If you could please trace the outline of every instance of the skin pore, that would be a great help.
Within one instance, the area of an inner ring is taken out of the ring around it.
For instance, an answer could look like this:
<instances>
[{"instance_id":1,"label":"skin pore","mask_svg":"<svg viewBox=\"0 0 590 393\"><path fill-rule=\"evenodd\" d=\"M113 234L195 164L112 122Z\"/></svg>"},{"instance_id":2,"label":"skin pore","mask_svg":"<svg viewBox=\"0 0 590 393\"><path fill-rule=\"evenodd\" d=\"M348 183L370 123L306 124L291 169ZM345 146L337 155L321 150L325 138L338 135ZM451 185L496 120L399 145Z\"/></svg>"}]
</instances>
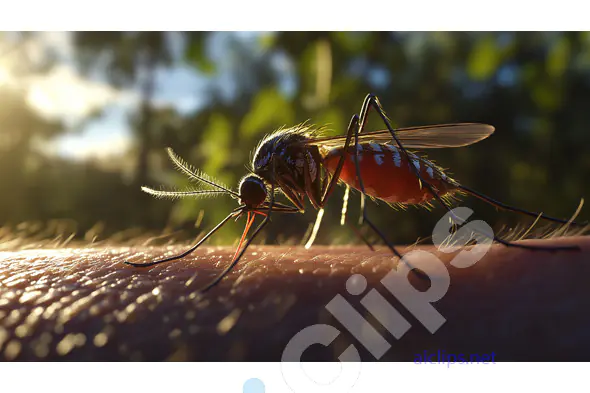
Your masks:
<instances>
[{"instance_id":1,"label":"skin pore","mask_svg":"<svg viewBox=\"0 0 590 393\"><path fill-rule=\"evenodd\" d=\"M545 360L588 360L590 345L590 287L587 282L590 271L590 240L587 236L525 241L531 244L580 245L581 252L538 252L495 246L472 267L460 269L448 264L454 255L437 252L433 246L419 246L401 250L422 249L434 253L448 267L451 287L433 307L447 320L433 335L379 282L394 266L396 259L382 246L373 252L362 246L339 247L315 246L308 251L301 247L252 246L230 275L200 299L196 291L211 280L228 264L234 248L203 247L179 261L141 270L123 264L125 260L141 262L182 251L182 247L71 248L0 252L0 360L101 361L134 360L140 361L187 360L210 361L279 361L283 350L291 338L302 329L320 323L335 326L341 333L329 347L317 345L305 352L303 360L334 360L352 343L357 348L363 361L376 360L324 307L339 293L375 327L392 346L380 360L413 362L415 354L443 350L449 353L495 353L496 361ZM398 341L381 326L360 303L361 298L374 287L412 326ZM351 295L346 290L346 280L357 272L367 278L367 290L361 295ZM428 285L410 276L409 280L421 290L428 290ZM188 287L184 284L196 273L195 281Z\"/></svg>"}]
</instances>

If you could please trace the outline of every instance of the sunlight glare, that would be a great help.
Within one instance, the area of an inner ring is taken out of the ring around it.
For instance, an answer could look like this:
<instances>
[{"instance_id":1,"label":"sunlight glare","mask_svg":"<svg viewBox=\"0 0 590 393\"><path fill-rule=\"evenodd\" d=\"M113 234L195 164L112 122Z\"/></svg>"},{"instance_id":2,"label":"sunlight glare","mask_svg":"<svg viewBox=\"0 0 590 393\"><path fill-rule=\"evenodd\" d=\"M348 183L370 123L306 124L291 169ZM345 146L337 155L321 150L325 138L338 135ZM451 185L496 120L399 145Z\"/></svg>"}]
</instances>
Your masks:
<instances>
[{"instance_id":1,"label":"sunlight glare","mask_svg":"<svg viewBox=\"0 0 590 393\"><path fill-rule=\"evenodd\" d=\"M65 65L56 67L49 75L34 79L31 84L28 98L28 102L43 115L51 118L64 117L82 118L116 100L120 94L117 90L107 85L80 77L72 67Z\"/></svg>"},{"instance_id":2,"label":"sunlight glare","mask_svg":"<svg viewBox=\"0 0 590 393\"><path fill-rule=\"evenodd\" d=\"M6 84L11 81L11 77L5 67L0 64L0 87L2 87Z\"/></svg>"}]
</instances>

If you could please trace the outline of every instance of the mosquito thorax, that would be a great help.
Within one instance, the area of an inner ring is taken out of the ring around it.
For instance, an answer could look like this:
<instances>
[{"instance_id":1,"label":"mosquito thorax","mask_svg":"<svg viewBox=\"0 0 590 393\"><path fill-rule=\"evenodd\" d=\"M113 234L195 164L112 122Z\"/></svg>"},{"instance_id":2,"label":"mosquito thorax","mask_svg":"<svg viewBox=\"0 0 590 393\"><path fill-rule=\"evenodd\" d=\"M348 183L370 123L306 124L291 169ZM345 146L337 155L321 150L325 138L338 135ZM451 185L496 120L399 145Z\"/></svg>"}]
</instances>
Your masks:
<instances>
[{"instance_id":1,"label":"mosquito thorax","mask_svg":"<svg viewBox=\"0 0 590 393\"><path fill-rule=\"evenodd\" d=\"M304 165L306 160L309 166L309 173L313 182L316 179L320 163L320 159L317 147L313 147L305 146L305 142L309 139L308 128L301 126L297 127L278 131L270 135L261 141L256 150L253 156L252 166L254 173L261 177L266 183L277 185L276 181L277 177L281 179L282 183L281 187L288 187L294 189L301 190L305 188ZM276 165L273 161L273 157L280 158L281 165ZM287 170L290 174L283 176Z\"/></svg>"},{"instance_id":2,"label":"mosquito thorax","mask_svg":"<svg viewBox=\"0 0 590 393\"><path fill-rule=\"evenodd\" d=\"M263 204L266 199L267 195L267 190L266 186L264 182L259 176L253 174L249 174L242 178L239 185L240 203L241 203L249 207L257 207Z\"/></svg>"}]
</instances>

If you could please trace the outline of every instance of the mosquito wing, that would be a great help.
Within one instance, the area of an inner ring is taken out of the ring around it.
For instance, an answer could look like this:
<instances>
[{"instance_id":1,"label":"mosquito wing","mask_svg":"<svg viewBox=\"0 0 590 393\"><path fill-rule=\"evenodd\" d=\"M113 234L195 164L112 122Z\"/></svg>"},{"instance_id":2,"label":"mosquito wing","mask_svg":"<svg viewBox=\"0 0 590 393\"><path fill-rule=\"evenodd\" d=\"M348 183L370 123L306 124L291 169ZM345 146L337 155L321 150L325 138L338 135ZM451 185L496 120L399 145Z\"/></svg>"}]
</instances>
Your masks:
<instances>
[{"instance_id":1,"label":"mosquito wing","mask_svg":"<svg viewBox=\"0 0 590 393\"><path fill-rule=\"evenodd\" d=\"M486 124L472 123L459 123L455 124L447 124L428 126L401 128L394 130L396 136L405 148L419 149L449 148L467 146L478 142L486 138L494 132L494 127ZM359 134L359 143L364 142L376 142L380 143L395 142L393 139L389 130L382 130ZM338 136L334 137L321 137L312 140L309 144L320 145L329 148L335 148L343 146L346 140L346 136Z\"/></svg>"}]
</instances>

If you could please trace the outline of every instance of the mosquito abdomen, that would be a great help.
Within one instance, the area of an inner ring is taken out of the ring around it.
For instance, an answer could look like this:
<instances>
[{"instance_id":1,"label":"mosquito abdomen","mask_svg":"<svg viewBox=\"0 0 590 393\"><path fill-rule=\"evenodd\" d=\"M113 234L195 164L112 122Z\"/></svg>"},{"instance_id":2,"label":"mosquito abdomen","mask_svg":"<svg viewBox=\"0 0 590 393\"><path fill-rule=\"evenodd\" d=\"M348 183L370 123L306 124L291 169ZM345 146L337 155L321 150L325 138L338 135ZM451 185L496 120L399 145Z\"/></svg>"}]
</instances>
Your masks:
<instances>
[{"instance_id":1,"label":"mosquito abdomen","mask_svg":"<svg viewBox=\"0 0 590 393\"><path fill-rule=\"evenodd\" d=\"M398 148L388 144L365 143L359 144L358 153L359 167L366 195L391 203L412 204L419 204L427 202L434 198L427 188L421 185L413 170L410 166L410 162ZM438 193L442 197L457 191L456 182L449 177L437 166L433 163L410 152L411 163L417 168L422 178L433 186ZM352 187L360 191L360 185L357 178L354 153L356 147L350 146L346 153L344 165L339 179ZM324 166L328 172L334 173L343 148L337 148L324 152Z\"/></svg>"}]
</instances>

